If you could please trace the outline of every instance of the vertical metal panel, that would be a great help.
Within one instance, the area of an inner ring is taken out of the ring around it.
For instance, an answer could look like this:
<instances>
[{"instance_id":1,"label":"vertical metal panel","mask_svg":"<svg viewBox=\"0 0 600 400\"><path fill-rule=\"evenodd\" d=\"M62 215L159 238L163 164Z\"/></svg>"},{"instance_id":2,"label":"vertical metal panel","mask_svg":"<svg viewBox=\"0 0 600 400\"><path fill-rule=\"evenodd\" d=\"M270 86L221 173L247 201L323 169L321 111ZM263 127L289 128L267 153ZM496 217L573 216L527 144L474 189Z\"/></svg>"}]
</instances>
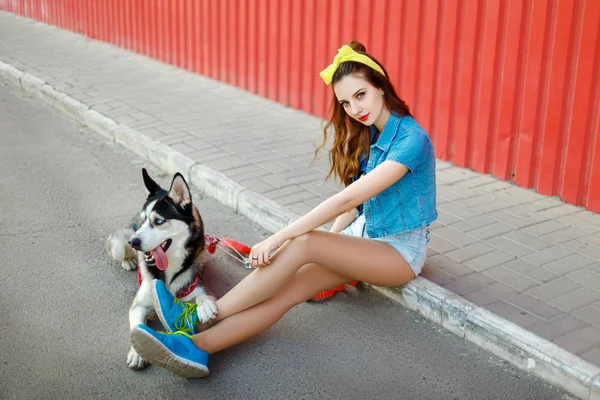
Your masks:
<instances>
[{"instance_id":1,"label":"vertical metal panel","mask_svg":"<svg viewBox=\"0 0 600 400\"><path fill-rule=\"evenodd\" d=\"M87 16L88 8L86 7L84 2L81 2L77 1L75 7L76 5L77 13L77 20L78 28L77 32L85 35L87 31Z\"/></svg>"},{"instance_id":2,"label":"vertical metal panel","mask_svg":"<svg viewBox=\"0 0 600 400\"><path fill-rule=\"evenodd\" d=\"M237 50L238 57L236 70L238 74L238 78L237 79L239 87L246 90L248 89L248 44L248 0L240 0L238 3L238 8L237 17L239 22L238 29L239 36L237 41L238 45Z\"/></svg>"},{"instance_id":3,"label":"vertical metal panel","mask_svg":"<svg viewBox=\"0 0 600 400\"><path fill-rule=\"evenodd\" d=\"M29 17L30 18L36 18L35 11L34 13L33 1L31 0L25 0L25 16Z\"/></svg>"},{"instance_id":4,"label":"vertical metal panel","mask_svg":"<svg viewBox=\"0 0 600 400\"><path fill-rule=\"evenodd\" d=\"M199 1L195 0L190 2L192 3L191 10L188 11L190 17L191 35L190 40L191 44L193 61L192 62L192 71L200 74L201 68L201 26L200 22L201 20L200 5Z\"/></svg>"},{"instance_id":5,"label":"vertical metal panel","mask_svg":"<svg viewBox=\"0 0 600 400\"><path fill-rule=\"evenodd\" d=\"M85 34L91 38L96 39L97 37L97 1L92 1L88 3L87 26L87 30ZM44 1L46 0L41 0Z\"/></svg>"},{"instance_id":6,"label":"vertical metal panel","mask_svg":"<svg viewBox=\"0 0 600 400\"><path fill-rule=\"evenodd\" d=\"M438 12L439 12L438 21L436 25L437 30L436 63L437 68L436 75L436 80L432 82L433 94L433 106L434 114L429 131L434 141L438 157L445 159L449 158L450 138L447 133L451 119L451 111L455 64L454 58L456 41L456 32L458 21L458 9L456 0L450 0L441 2ZM389 69L391 77L395 76L399 73ZM403 92L398 93L408 101Z\"/></svg>"},{"instance_id":7,"label":"vertical metal panel","mask_svg":"<svg viewBox=\"0 0 600 400\"><path fill-rule=\"evenodd\" d=\"M150 51L149 56L153 58L158 59L160 54L158 37L159 15L158 0L148 0L150 4L149 5L149 22L150 26L148 31L149 33L149 38L148 42L150 47Z\"/></svg>"},{"instance_id":8,"label":"vertical metal panel","mask_svg":"<svg viewBox=\"0 0 600 400\"><path fill-rule=\"evenodd\" d=\"M189 70L193 70L193 61L194 57L193 52L193 44L192 40L193 36L193 31L192 27L193 23L192 19L193 15L192 10L193 12L192 5L193 1L185 0L181 0L179 6L180 25L179 29L179 33L181 44L181 58L180 67Z\"/></svg>"},{"instance_id":9,"label":"vertical metal panel","mask_svg":"<svg viewBox=\"0 0 600 400\"><path fill-rule=\"evenodd\" d=\"M111 35L109 40L113 43L120 47L124 47L124 41L122 29L123 11L123 2L116 0L111 0L111 7L108 11L109 31Z\"/></svg>"},{"instance_id":10,"label":"vertical metal panel","mask_svg":"<svg viewBox=\"0 0 600 400\"><path fill-rule=\"evenodd\" d=\"M329 2L326 3L316 8L316 13L315 22L316 26L315 55L315 70L319 70L321 63L331 57L331 51L327 39L331 34L330 30L331 12L331 7ZM315 81L312 89L314 101L314 109L313 113L319 117L323 118L330 103L332 97L330 88L325 85L320 77L315 74Z\"/></svg>"},{"instance_id":11,"label":"vertical metal panel","mask_svg":"<svg viewBox=\"0 0 600 400\"><path fill-rule=\"evenodd\" d=\"M495 75L497 65L497 40L499 28L499 13L502 0L491 0L482 4L477 22L477 35L478 45L481 49L476 58L475 72L474 76L475 80L473 98L473 112L470 126L474 135L471 142L470 162L474 169L483 171L487 169L493 143L489 127L492 116L492 110Z\"/></svg>"},{"instance_id":12,"label":"vertical metal panel","mask_svg":"<svg viewBox=\"0 0 600 400\"><path fill-rule=\"evenodd\" d=\"M255 7L257 8L256 13L256 26L255 31L257 43L256 49L255 60L256 85L255 92L262 97L268 97L267 81L268 33L267 29L268 25L268 17L267 0L256 0Z\"/></svg>"},{"instance_id":13,"label":"vertical metal panel","mask_svg":"<svg viewBox=\"0 0 600 400\"><path fill-rule=\"evenodd\" d=\"M299 66L300 72L302 70L300 84L301 84L300 97L300 108L307 113L314 113L314 94L313 90L315 81L318 76L317 73L307 74L302 71L316 71L317 67L315 64L315 44L316 40L314 36L315 34L316 0L307 0L302 1L303 9L303 20L301 32L312 32L310 36L306 35L303 39L302 46L299 51L302 55Z\"/></svg>"},{"instance_id":14,"label":"vertical metal panel","mask_svg":"<svg viewBox=\"0 0 600 400\"><path fill-rule=\"evenodd\" d=\"M536 160L536 180L534 184L541 193L549 195L555 193L558 180L556 174L560 170L554 167L560 165L560 154L562 150L561 135L561 121L565 112L563 100L566 95L567 75L569 51L571 40L571 25L574 12L574 2L570 0L555 0L549 6L550 13L545 48L547 55L544 67L546 79L543 83L543 94L545 115L540 119L540 131L545 133L539 137L539 145Z\"/></svg>"},{"instance_id":15,"label":"vertical metal panel","mask_svg":"<svg viewBox=\"0 0 600 400\"><path fill-rule=\"evenodd\" d=\"M454 58L458 63L454 78L454 100L450 113L451 117L449 131L451 138L450 158L456 165L464 167L468 166L469 143L471 137L469 127L474 107L472 95L475 82L473 80L476 43L477 14L482 5L479 1L475 4L460 1L458 8L457 46ZM416 111L421 111L417 104ZM421 85L422 81L417 83Z\"/></svg>"},{"instance_id":16,"label":"vertical metal panel","mask_svg":"<svg viewBox=\"0 0 600 400\"><path fill-rule=\"evenodd\" d=\"M145 0L138 0L138 5L140 6L134 8L133 13L139 16L137 21L138 25L137 30L138 28L139 36L140 40L137 49L140 53L145 55L150 56L151 52L151 35L150 37L151 23L152 23L150 18L151 14L150 9L150 5L149 1Z\"/></svg>"},{"instance_id":17,"label":"vertical metal panel","mask_svg":"<svg viewBox=\"0 0 600 400\"><path fill-rule=\"evenodd\" d=\"M120 2L119 7L121 13L120 18L121 46L122 47L128 50L134 50L132 46L136 38L136 35L131 26L131 22L130 18L131 8L137 0L129 0Z\"/></svg>"},{"instance_id":18,"label":"vertical metal panel","mask_svg":"<svg viewBox=\"0 0 600 400\"><path fill-rule=\"evenodd\" d=\"M266 86L267 84L268 98L274 101L280 101L279 96L280 73L278 67L278 57L276 56L281 50L280 36L279 34L282 28L280 15L281 5L279 0L268 0L266 6L269 10L269 14L267 24L267 31L266 35L267 39L267 44L265 54L266 67L268 72Z\"/></svg>"},{"instance_id":19,"label":"vertical metal panel","mask_svg":"<svg viewBox=\"0 0 600 400\"><path fill-rule=\"evenodd\" d=\"M169 42L167 42L167 52L169 56L166 62L170 64L178 66L180 62L181 50L181 44L179 36L178 27L181 23L179 20L178 6L181 0L172 0L167 2L169 26L168 34L169 38Z\"/></svg>"},{"instance_id":20,"label":"vertical metal panel","mask_svg":"<svg viewBox=\"0 0 600 400\"><path fill-rule=\"evenodd\" d=\"M48 5L49 3L50 9L51 23L58 26L62 27L62 25L60 25L59 14L59 4L52 0L47 0Z\"/></svg>"},{"instance_id":21,"label":"vertical metal panel","mask_svg":"<svg viewBox=\"0 0 600 400\"><path fill-rule=\"evenodd\" d=\"M165 63L171 63L172 57L172 35L171 10L174 0L159 0L159 31L158 35L159 41L160 56L159 60Z\"/></svg>"},{"instance_id":22,"label":"vertical metal panel","mask_svg":"<svg viewBox=\"0 0 600 400\"><path fill-rule=\"evenodd\" d=\"M593 114L598 114L598 109L593 110L595 100L593 96L598 82L591 81L597 71L599 65L598 58L598 31L600 27L600 2L596 1L578 2L576 6L575 31L573 37L574 41L571 60L572 60L570 83L571 89L568 95L568 109L571 111L562 131L567 137L563 162L563 171L568 172L563 174L562 184L559 189L560 196L568 202L573 203L581 203L585 201L582 197L585 179L588 175L590 161L587 149L590 145L590 140L596 136L598 132L589 132L594 118Z\"/></svg>"},{"instance_id":23,"label":"vertical metal panel","mask_svg":"<svg viewBox=\"0 0 600 400\"><path fill-rule=\"evenodd\" d=\"M511 178L511 167L510 158L514 140L513 133L516 129L516 119L515 108L518 109L515 103L515 96L517 92L517 81L519 77L519 56L521 49L521 32L523 4L524 0L512 0L508 2L504 2L501 7L501 30L498 41L499 46L500 68L496 79L500 80L499 84L495 93L497 104L496 117L495 121L497 125L493 127L495 131L495 147L493 163L490 169L493 174L503 179Z\"/></svg>"},{"instance_id":24,"label":"vertical metal panel","mask_svg":"<svg viewBox=\"0 0 600 400\"><path fill-rule=\"evenodd\" d=\"M321 117L325 116L333 96L331 88L323 84L317 73L331 61L339 47L352 39L360 40L375 58L384 64L400 96L406 100L415 116L431 135L439 158L535 189L543 194L560 196L564 200L600 213L600 1L595 0L163 0L15 0L0 2L0 8L99 39L228 83L268 98Z\"/></svg>"},{"instance_id":25,"label":"vertical metal panel","mask_svg":"<svg viewBox=\"0 0 600 400\"><path fill-rule=\"evenodd\" d=\"M435 81L435 71L436 41L437 37L436 33L438 28L437 24L439 8L438 10L438 0L427 0L423 2L419 20L418 43L419 54L417 62L417 76L416 80L419 82L430 82L430 85L422 84L416 86L415 107L420 110L419 119L426 130L431 131L432 120L434 111L432 107L433 90L431 83ZM369 45L368 50L374 46Z\"/></svg>"},{"instance_id":26,"label":"vertical metal panel","mask_svg":"<svg viewBox=\"0 0 600 400\"><path fill-rule=\"evenodd\" d=\"M121 46L126 49L132 50L132 44L135 39L135 34L131 28L130 17L130 7L134 0L120 2L119 6L121 14L120 17Z\"/></svg>"},{"instance_id":27,"label":"vertical metal panel","mask_svg":"<svg viewBox=\"0 0 600 400\"><path fill-rule=\"evenodd\" d=\"M600 42L600 30L598 30L595 41L596 45L595 50L595 63L593 67L593 74L592 81L594 86L591 91L592 98L590 102L590 111L588 129L588 138L590 144L586 155L588 159L588 170L584 182L584 187L581 203L586 205L590 210L600 210L600 49L597 47Z\"/></svg>"},{"instance_id":28,"label":"vertical metal panel","mask_svg":"<svg viewBox=\"0 0 600 400\"><path fill-rule=\"evenodd\" d=\"M280 14L279 14L281 30L279 40L280 46L276 56L274 53L273 56L278 58L279 83L276 89L278 101L284 104L290 104L290 93L289 89L290 81L290 60L291 54L294 49L290 47L292 13L291 0L281 0L280 5Z\"/></svg>"},{"instance_id":29,"label":"vertical metal panel","mask_svg":"<svg viewBox=\"0 0 600 400\"><path fill-rule=\"evenodd\" d=\"M105 6L102 11L104 20L104 26L105 30L104 34L105 40L111 43L116 44L118 43L117 38L117 26L116 22L118 16L116 12L116 8L118 5L119 0L105 0Z\"/></svg>"},{"instance_id":30,"label":"vertical metal panel","mask_svg":"<svg viewBox=\"0 0 600 400\"><path fill-rule=\"evenodd\" d=\"M185 19L182 11L184 6L184 0L171 1L172 7L172 15L171 13L172 28L171 28L173 40L171 47L172 59L170 63L184 69L186 53L185 52L185 41L184 37Z\"/></svg>"},{"instance_id":31,"label":"vertical metal panel","mask_svg":"<svg viewBox=\"0 0 600 400\"><path fill-rule=\"evenodd\" d=\"M78 1L79 0L74 0L72 5L74 12L74 19L73 17L74 30L78 33L85 34L85 27L84 2Z\"/></svg>"},{"instance_id":32,"label":"vertical metal panel","mask_svg":"<svg viewBox=\"0 0 600 400\"><path fill-rule=\"evenodd\" d=\"M155 22L154 26L155 34L154 38L155 42L155 51L154 58L155 58L161 61L165 61L164 51L166 47L164 43L167 39L167 33L165 30L165 23L166 11L164 8L164 0L153 0L155 8L154 13Z\"/></svg>"},{"instance_id":33,"label":"vertical metal panel","mask_svg":"<svg viewBox=\"0 0 600 400\"><path fill-rule=\"evenodd\" d=\"M75 25L74 21L75 17L75 11L73 5L73 1L71 0L64 0L65 2L65 6L63 10L63 17L64 23L67 28L67 29L75 31Z\"/></svg>"},{"instance_id":34,"label":"vertical metal panel","mask_svg":"<svg viewBox=\"0 0 600 400\"><path fill-rule=\"evenodd\" d=\"M543 77L541 73L543 49L544 32L546 28L547 2L526 2L523 12L523 23L521 31L521 54L518 78L520 97L516 102L514 112L518 120L515 132L514 146L511 152L514 177L516 183L527 187L533 179L532 168L532 155L536 141L537 118L539 114L540 90L540 82Z\"/></svg>"},{"instance_id":35,"label":"vertical metal panel","mask_svg":"<svg viewBox=\"0 0 600 400\"><path fill-rule=\"evenodd\" d=\"M246 30L247 37L247 47L246 60L247 76L246 89L254 93L257 93L257 72L258 34L258 26L257 22L258 12L258 0L247 0L247 32Z\"/></svg>"},{"instance_id":36,"label":"vertical metal panel","mask_svg":"<svg viewBox=\"0 0 600 400\"><path fill-rule=\"evenodd\" d=\"M106 30L105 21L106 11L108 0L96 0L97 6L96 10L97 14L97 20L96 22L98 27L96 40L106 41L107 37L106 36ZM59 2L53 1L55 7L59 7Z\"/></svg>"},{"instance_id":37,"label":"vertical metal panel","mask_svg":"<svg viewBox=\"0 0 600 400\"><path fill-rule=\"evenodd\" d=\"M291 8L292 12L290 26L291 31L289 44L290 52L290 59L289 72L290 76L289 83L289 104L294 108L301 109L302 76L307 75L301 68L303 53L303 39L307 39L311 38L309 32L303 32L302 25L304 17L303 9L301 0L291 0Z\"/></svg>"},{"instance_id":38,"label":"vertical metal panel","mask_svg":"<svg viewBox=\"0 0 600 400\"><path fill-rule=\"evenodd\" d=\"M240 25L241 23L238 9L239 5L237 0L228 0L228 8L229 40L227 48L228 56L228 65L229 81L231 85L239 86L239 60L240 56L238 43L241 35L240 32ZM276 35L268 35L272 37ZM278 32L275 29L275 34Z\"/></svg>"},{"instance_id":39,"label":"vertical metal panel","mask_svg":"<svg viewBox=\"0 0 600 400\"><path fill-rule=\"evenodd\" d=\"M400 29L395 29L389 33L392 33L390 45L400 51L392 51L393 57L389 61L392 65L398 63L398 78L399 82L398 86L399 94L402 98L406 99L412 107L413 112L417 112L414 102L416 89L418 83L416 79L416 73L418 66L418 35L419 29L418 25L420 10L423 4L422 2L414 2L410 0L402 0L402 7L400 15L396 16L401 25ZM398 21L388 21L398 26ZM394 39L394 30L398 36ZM358 36L357 39L362 40Z\"/></svg>"}]
</instances>

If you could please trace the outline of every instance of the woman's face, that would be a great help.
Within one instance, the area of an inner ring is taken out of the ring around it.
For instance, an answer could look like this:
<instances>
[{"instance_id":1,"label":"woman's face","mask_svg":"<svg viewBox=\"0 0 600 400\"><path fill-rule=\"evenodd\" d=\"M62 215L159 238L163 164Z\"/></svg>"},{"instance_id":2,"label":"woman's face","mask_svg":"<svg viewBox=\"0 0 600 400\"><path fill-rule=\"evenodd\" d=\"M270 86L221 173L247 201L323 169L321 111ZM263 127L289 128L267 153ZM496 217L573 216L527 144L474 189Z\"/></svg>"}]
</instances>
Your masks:
<instances>
[{"instance_id":1,"label":"woman's face","mask_svg":"<svg viewBox=\"0 0 600 400\"><path fill-rule=\"evenodd\" d=\"M385 103L382 91L374 86L360 75L352 74L346 76L334 84L334 91L337 99L345 111L349 116L367 126L375 125L381 131L390 113L382 112L385 108ZM385 116L385 121L380 120Z\"/></svg>"}]
</instances>

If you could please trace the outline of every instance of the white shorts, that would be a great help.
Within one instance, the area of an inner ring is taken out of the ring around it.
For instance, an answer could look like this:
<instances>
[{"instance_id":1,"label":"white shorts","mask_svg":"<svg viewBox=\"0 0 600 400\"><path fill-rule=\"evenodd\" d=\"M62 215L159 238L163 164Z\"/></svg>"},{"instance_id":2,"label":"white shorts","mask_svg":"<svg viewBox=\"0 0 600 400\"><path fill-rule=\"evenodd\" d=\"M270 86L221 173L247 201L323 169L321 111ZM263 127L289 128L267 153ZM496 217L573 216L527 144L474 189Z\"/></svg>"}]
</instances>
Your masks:
<instances>
[{"instance_id":1,"label":"white shorts","mask_svg":"<svg viewBox=\"0 0 600 400\"><path fill-rule=\"evenodd\" d=\"M417 276L421 273L424 266L427 255L426 249L430 240L429 235L430 232L428 227L424 227L416 230L378 238L372 238L375 240L386 242L399 252L406 261ZM346 235L367 238L369 237L366 231L366 222L364 214L361 214L346 228L341 232Z\"/></svg>"}]
</instances>

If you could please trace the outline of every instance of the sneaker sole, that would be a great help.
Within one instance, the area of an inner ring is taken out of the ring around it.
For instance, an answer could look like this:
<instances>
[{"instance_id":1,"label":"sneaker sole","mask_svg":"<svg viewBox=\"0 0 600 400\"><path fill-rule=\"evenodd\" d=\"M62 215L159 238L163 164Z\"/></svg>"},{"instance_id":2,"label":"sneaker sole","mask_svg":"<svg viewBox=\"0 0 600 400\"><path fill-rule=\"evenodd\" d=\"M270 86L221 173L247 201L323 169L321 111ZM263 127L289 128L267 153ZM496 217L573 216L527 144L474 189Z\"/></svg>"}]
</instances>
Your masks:
<instances>
[{"instance_id":1,"label":"sneaker sole","mask_svg":"<svg viewBox=\"0 0 600 400\"><path fill-rule=\"evenodd\" d=\"M155 311L160 321L165 329L170 332L173 332L173 330L169 324L167 323L162 311L162 309L158 300L157 292L156 288L156 284L155 282L152 286L153 295L152 297L152 301L154 308Z\"/></svg>"},{"instance_id":2,"label":"sneaker sole","mask_svg":"<svg viewBox=\"0 0 600 400\"><path fill-rule=\"evenodd\" d=\"M141 357L152 364L165 368L180 376L187 378L201 378L206 377L209 373L208 367L194 362L178 356L172 352L158 340L153 336L145 331L141 330L136 327L131 332L131 344Z\"/></svg>"}]
</instances>

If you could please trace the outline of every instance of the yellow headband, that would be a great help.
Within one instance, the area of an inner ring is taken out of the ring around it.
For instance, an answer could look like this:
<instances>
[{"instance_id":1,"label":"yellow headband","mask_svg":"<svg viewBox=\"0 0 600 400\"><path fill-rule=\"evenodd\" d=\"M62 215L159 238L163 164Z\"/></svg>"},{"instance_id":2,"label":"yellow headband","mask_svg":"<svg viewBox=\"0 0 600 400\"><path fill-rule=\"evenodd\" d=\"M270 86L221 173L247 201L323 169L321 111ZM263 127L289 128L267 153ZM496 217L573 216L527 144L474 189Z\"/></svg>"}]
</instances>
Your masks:
<instances>
[{"instance_id":1,"label":"yellow headband","mask_svg":"<svg viewBox=\"0 0 600 400\"><path fill-rule=\"evenodd\" d=\"M366 55L355 52L349 45L345 45L338 49L338 53L334 58L333 63L319 73L326 85L331 83L334 74L339 67L341 63L351 61L361 63L368 66L385 76L385 73L379 65Z\"/></svg>"}]
</instances>

